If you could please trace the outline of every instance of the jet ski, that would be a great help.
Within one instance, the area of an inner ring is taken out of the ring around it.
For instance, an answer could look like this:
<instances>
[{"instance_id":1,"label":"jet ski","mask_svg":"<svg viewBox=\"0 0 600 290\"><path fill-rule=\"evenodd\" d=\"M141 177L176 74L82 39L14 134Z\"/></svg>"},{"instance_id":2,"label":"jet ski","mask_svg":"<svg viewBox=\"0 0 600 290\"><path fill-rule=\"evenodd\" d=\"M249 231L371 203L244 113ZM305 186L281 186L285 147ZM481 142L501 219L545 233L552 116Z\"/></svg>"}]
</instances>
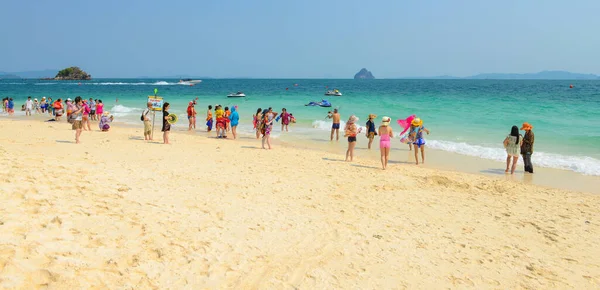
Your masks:
<instances>
[{"instance_id":1,"label":"jet ski","mask_svg":"<svg viewBox=\"0 0 600 290\"><path fill-rule=\"evenodd\" d=\"M326 100L323 100L319 102L314 102L314 101L307 104L304 106L314 106L327 107L331 107L331 103L330 102Z\"/></svg>"}]
</instances>

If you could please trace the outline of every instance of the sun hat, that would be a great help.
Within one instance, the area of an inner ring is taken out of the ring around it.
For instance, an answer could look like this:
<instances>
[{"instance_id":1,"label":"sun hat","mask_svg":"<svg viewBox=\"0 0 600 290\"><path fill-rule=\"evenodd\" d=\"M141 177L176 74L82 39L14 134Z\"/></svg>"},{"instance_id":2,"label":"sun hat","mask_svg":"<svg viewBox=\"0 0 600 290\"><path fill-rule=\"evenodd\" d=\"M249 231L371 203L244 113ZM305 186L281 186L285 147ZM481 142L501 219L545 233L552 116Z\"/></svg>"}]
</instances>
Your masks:
<instances>
[{"instance_id":1,"label":"sun hat","mask_svg":"<svg viewBox=\"0 0 600 290\"><path fill-rule=\"evenodd\" d=\"M38 101L37 97L36 99L35 97L34 101Z\"/></svg>"},{"instance_id":2,"label":"sun hat","mask_svg":"<svg viewBox=\"0 0 600 290\"><path fill-rule=\"evenodd\" d=\"M66 101L72 101L72 99L71 98L67 98Z\"/></svg>"},{"instance_id":3,"label":"sun hat","mask_svg":"<svg viewBox=\"0 0 600 290\"><path fill-rule=\"evenodd\" d=\"M368 119L373 119L377 118L377 115L373 114L369 114L368 117Z\"/></svg>"},{"instance_id":4,"label":"sun hat","mask_svg":"<svg viewBox=\"0 0 600 290\"><path fill-rule=\"evenodd\" d=\"M422 126L423 122L424 121L419 118L415 118L411 123L412 126Z\"/></svg>"},{"instance_id":5,"label":"sun hat","mask_svg":"<svg viewBox=\"0 0 600 290\"><path fill-rule=\"evenodd\" d=\"M533 126L528 123L529 122L524 122L521 128L519 129L522 130L527 130L525 131L533 129Z\"/></svg>"},{"instance_id":6,"label":"sun hat","mask_svg":"<svg viewBox=\"0 0 600 290\"><path fill-rule=\"evenodd\" d=\"M391 120L391 118L386 116L385 116L383 117L382 118L382 124L380 125L384 126L388 126Z\"/></svg>"},{"instance_id":7,"label":"sun hat","mask_svg":"<svg viewBox=\"0 0 600 290\"><path fill-rule=\"evenodd\" d=\"M103 113L103 116L109 116L110 114L110 112L106 111Z\"/></svg>"},{"instance_id":8,"label":"sun hat","mask_svg":"<svg viewBox=\"0 0 600 290\"><path fill-rule=\"evenodd\" d=\"M348 123L354 123L359 121L359 118L354 115L353 115L348 119Z\"/></svg>"}]
</instances>

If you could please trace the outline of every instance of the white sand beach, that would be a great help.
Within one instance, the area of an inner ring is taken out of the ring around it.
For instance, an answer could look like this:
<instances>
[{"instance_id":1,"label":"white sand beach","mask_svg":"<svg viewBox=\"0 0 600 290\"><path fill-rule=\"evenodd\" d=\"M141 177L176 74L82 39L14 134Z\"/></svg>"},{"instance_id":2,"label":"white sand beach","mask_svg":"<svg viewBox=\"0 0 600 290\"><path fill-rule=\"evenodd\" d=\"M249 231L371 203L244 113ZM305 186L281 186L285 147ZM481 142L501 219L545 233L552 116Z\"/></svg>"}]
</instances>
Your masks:
<instances>
[{"instance_id":1,"label":"white sand beach","mask_svg":"<svg viewBox=\"0 0 600 290\"><path fill-rule=\"evenodd\" d=\"M66 123L1 119L0 151L0 288L7 289L432 289L600 289L600 195L539 186L477 174L463 173L416 166L398 161L390 163L388 170L382 171L377 160L362 158L348 164L339 153L278 146L272 151L261 150L259 141L245 138L238 140L218 140L201 133L172 132L170 145L143 142L142 129L115 127L109 132L83 132L81 144L74 144L74 133Z\"/></svg>"}]
</instances>

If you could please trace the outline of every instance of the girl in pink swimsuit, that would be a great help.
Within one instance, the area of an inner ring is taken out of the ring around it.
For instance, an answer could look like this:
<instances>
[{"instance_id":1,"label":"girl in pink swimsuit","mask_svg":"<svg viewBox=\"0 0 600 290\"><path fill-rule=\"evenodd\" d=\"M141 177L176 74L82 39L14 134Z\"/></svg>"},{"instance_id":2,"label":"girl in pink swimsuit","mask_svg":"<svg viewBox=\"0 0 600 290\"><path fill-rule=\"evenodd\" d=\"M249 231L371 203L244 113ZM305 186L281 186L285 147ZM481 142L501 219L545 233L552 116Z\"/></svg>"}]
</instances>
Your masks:
<instances>
[{"instance_id":1,"label":"girl in pink swimsuit","mask_svg":"<svg viewBox=\"0 0 600 290\"><path fill-rule=\"evenodd\" d=\"M381 160L383 171L387 168L388 159L391 146L391 137L393 137L393 132L391 127L389 126L391 119L390 117L384 116L382 119L381 127L380 125L378 134L380 137L380 142Z\"/></svg>"}]
</instances>

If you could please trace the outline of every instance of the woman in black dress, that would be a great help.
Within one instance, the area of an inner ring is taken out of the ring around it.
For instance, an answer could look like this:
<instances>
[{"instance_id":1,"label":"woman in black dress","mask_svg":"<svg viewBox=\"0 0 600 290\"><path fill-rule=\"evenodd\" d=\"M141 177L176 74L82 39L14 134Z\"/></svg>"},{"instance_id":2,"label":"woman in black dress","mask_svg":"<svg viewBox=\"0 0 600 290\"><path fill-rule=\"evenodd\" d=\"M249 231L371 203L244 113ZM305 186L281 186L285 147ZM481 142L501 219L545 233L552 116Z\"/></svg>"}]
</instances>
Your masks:
<instances>
[{"instance_id":1,"label":"woman in black dress","mask_svg":"<svg viewBox=\"0 0 600 290\"><path fill-rule=\"evenodd\" d=\"M169 134L171 126L171 125L168 121L172 119L169 115L168 109L170 108L170 104L167 102L165 102L162 109L163 113L163 122L162 126L163 138L164 144L169 144Z\"/></svg>"}]
</instances>

